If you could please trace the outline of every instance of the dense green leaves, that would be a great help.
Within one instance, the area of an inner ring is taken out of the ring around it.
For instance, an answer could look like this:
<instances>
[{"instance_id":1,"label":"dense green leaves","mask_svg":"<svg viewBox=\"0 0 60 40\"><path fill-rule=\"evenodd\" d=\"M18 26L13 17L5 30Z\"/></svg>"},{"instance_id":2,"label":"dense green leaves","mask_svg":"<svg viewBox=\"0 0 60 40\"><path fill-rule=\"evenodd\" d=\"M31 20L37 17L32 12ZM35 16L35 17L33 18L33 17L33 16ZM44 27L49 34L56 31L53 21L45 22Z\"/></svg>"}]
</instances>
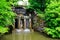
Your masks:
<instances>
[{"instance_id":1,"label":"dense green leaves","mask_svg":"<svg viewBox=\"0 0 60 40\"><path fill-rule=\"evenodd\" d=\"M46 7L45 2L45 0L36 0L32 1L34 0L29 0L30 5L27 7L30 8L36 11L39 10L40 11L44 11L45 7Z\"/></svg>"},{"instance_id":2,"label":"dense green leaves","mask_svg":"<svg viewBox=\"0 0 60 40\"><path fill-rule=\"evenodd\" d=\"M12 24L13 19L12 21L13 17L14 19L15 14L12 12L11 7L6 1L3 2L2 0L0 4L1 4L0 7L1 5L0 10L0 17L1 15L0 20L0 25L7 26L9 25L7 24ZM3 4L4 4L4 5L3 6Z\"/></svg>"},{"instance_id":3,"label":"dense green leaves","mask_svg":"<svg viewBox=\"0 0 60 40\"><path fill-rule=\"evenodd\" d=\"M7 25L12 25L14 21L15 15L16 14L12 12L11 6L10 2L8 2L5 0L0 0L0 33L4 33L8 31L7 30L5 27L9 26Z\"/></svg>"},{"instance_id":4,"label":"dense green leaves","mask_svg":"<svg viewBox=\"0 0 60 40\"><path fill-rule=\"evenodd\" d=\"M44 28L45 30L44 29L45 33L46 33L52 37L55 38L60 38L60 34L59 33L56 29L52 28Z\"/></svg>"},{"instance_id":5,"label":"dense green leaves","mask_svg":"<svg viewBox=\"0 0 60 40\"><path fill-rule=\"evenodd\" d=\"M48 0L50 1L46 3L47 6L45 10L45 17L46 25L45 32L49 35L54 38L60 38L60 28L59 30L60 26L60 1L58 0Z\"/></svg>"},{"instance_id":6,"label":"dense green leaves","mask_svg":"<svg viewBox=\"0 0 60 40\"><path fill-rule=\"evenodd\" d=\"M0 26L0 31L1 35L7 32L8 32L8 28L7 28Z\"/></svg>"}]
</instances>

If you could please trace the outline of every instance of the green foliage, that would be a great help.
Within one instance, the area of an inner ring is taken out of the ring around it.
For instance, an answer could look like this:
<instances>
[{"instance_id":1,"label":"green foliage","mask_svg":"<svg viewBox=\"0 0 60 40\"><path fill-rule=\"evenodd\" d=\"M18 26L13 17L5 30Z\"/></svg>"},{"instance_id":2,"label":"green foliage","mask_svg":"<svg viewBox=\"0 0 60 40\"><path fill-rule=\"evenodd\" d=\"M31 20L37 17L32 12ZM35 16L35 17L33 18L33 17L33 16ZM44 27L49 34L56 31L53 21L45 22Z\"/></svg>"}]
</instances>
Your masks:
<instances>
[{"instance_id":1,"label":"green foliage","mask_svg":"<svg viewBox=\"0 0 60 40\"><path fill-rule=\"evenodd\" d=\"M60 1L58 0L59 1L55 0L49 0L49 5L47 1L46 5L47 3L47 6L45 10L45 15L46 27L44 30L47 34L54 38L57 37L55 38L60 38L60 28L59 30L60 26Z\"/></svg>"},{"instance_id":2,"label":"green foliage","mask_svg":"<svg viewBox=\"0 0 60 40\"><path fill-rule=\"evenodd\" d=\"M18 6L17 1L20 1L18 0L5 0L8 2L12 5L14 6Z\"/></svg>"},{"instance_id":3,"label":"green foliage","mask_svg":"<svg viewBox=\"0 0 60 40\"><path fill-rule=\"evenodd\" d=\"M44 21L45 15L42 13L44 12L38 12L37 16L41 19L43 19Z\"/></svg>"},{"instance_id":4,"label":"green foliage","mask_svg":"<svg viewBox=\"0 0 60 40\"><path fill-rule=\"evenodd\" d=\"M13 13L11 8L11 4L5 0L0 0L0 27L1 25L0 31L2 34L2 30L3 28L3 33L7 32L6 31L5 27L9 26L7 25L12 25L14 21L15 15L15 13ZM5 31L4 32L4 30L5 30Z\"/></svg>"},{"instance_id":5,"label":"green foliage","mask_svg":"<svg viewBox=\"0 0 60 40\"><path fill-rule=\"evenodd\" d=\"M45 15L44 17L44 13L43 15L46 5L46 1L44 0L36 0L32 1L34 0L29 0L30 5L27 6L27 9L33 9L29 11L33 11L32 10L36 11L37 15L41 18L44 19Z\"/></svg>"},{"instance_id":6,"label":"green foliage","mask_svg":"<svg viewBox=\"0 0 60 40\"><path fill-rule=\"evenodd\" d=\"M56 30L60 32L60 27L56 27Z\"/></svg>"},{"instance_id":7,"label":"green foliage","mask_svg":"<svg viewBox=\"0 0 60 40\"><path fill-rule=\"evenodd\" d=\"M7 28L0 26L0 31L1 35L7 32L8 32L8 28Z\"/></svg>"},{"instance_id":8,"label":"green foliage","mask_svg":"<svg viewBox=\"0 0 60 40\"><path fill-rule=\"evenodd\" d=\"M54 28L44 28L45 33L46 33L52 37L53 38L60 38L60 31L59 31Z\"/></svg>"},{"instance_id":9,"label":"green foliage","mask_svg":"<svg viewBox=\"0 0 60 40\"><path fill-rule=\"evenodd\" d=\"M10 4L8 2L4 1L1 0L0 3L0 25L2 26L6 26L11 25L14 20L15 13L12 12ZM3 4L4 4L4 5L3 6Z\"/></svg>"},{"instance_id":10,"label":"green foliage","mask_svg":"<svg viewBox=\"0 0 60 40\"><path fill-rule=\"evenodd\" d=\"M45 4L45 0L36 0L32 1L34 0L29 0L30 5L27 7L32 9L36 11L40 10L38 11L44 11L46 5Z\"/></svg>"}]
</instances>

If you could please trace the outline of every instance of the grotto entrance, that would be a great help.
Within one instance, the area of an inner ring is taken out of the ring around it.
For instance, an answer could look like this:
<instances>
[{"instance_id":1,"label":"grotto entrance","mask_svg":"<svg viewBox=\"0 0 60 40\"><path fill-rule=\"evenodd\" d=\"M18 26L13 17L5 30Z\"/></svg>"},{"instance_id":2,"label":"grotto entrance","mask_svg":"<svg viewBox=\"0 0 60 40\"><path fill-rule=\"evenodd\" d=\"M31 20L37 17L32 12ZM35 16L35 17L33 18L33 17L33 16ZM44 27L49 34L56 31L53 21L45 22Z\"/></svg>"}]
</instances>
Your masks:
<instances>
[{"instance_id":1,"label":"grotto entrance","mask_svg":"<svg viewBox=\"0 0 60 40\"><path fill-rule=\"evenodd\" d=\"M33 20L35 13L33 16L32 13L34 12L29 12L29 10L28 9L24 9L23 7L16 6L18 7L13 7L13 10L17 15L15 19L15 28L18 29L26 29L27 28L31 30L33 25Z\"/></svg>"}]
</instances>

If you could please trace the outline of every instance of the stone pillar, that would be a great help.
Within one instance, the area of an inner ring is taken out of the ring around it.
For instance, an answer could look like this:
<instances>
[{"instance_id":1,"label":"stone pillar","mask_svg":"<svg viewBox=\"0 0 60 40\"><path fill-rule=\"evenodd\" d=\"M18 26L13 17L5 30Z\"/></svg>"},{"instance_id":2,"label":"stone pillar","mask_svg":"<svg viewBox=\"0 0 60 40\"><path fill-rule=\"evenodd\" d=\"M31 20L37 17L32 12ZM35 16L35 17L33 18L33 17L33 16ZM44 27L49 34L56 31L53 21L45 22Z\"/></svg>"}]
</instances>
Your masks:
<instances>
[{"instance_id":1,"label":"stone pillar","mask_svg":"<svg viewBox=\"0 0 60 40\"><path fill-rule=\"evenodd\" d=\"M21 23L20 25L21 21L21 16L18 16L18 29L21 29Z\"/></svg>"},{"instance_id":2,"label":"stone pillar","mask_svg":"<svg viewBox=\"0 0 60 40\"><path fill-rule=\"evenodd\" d=\"M24 29L26 29L26 18L24 16Z\"/></svg>"},{"instance_id":3,"label":"stone pillar","mask_svg":"<svg viewBox=\"0 0 60 40\"><path fill-rule=\"evenodd\" d=\"M31 21L31 14L29 14L29 18L30 16L29 21L30 25L29 23L30 27L30 30L32 30L32 28L31 24L32 26Z\"/></svg>"}]
</instances>

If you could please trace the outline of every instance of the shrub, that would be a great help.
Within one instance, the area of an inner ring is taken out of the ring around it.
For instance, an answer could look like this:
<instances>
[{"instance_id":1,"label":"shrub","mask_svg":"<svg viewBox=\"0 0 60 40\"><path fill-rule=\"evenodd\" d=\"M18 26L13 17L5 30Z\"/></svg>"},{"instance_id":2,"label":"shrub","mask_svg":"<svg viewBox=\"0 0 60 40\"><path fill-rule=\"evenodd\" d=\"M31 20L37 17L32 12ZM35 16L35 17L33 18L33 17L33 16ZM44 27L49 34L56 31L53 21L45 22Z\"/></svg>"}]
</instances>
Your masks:
<instances>
[{"instance_id":1,"label":"shrub","mask_svg":"<svg viewBox=\"0 0 60 40\"><path fill-rule=\"evenodd\" d=\"M13 13L11 8L11 4L5 0L0 0L0 33L4 33L7 32L7 28L4 27L8 27L6 26L11 25L14 23L15 13Z\"/></svg>"},{"instance_id":2,"label":"shrub","mask_svg":"<svg viewBox=\"0 0 60 40\"><path fill-rule=\"evenodd\" d=\"M49 5L48 3L46 8L45 11L45 15L46 27L44 29L45 32L53 38L60 38L60 28L59 30L60 26L60 1L54 0L50 0L50 1Z\"/></svg>"},{"instance_id":3,"label":"shrub","mask_svg":"<svg viewBox=\"0 0 60 40\"><path fill-rule=\"evenodd\" d=\"M8 28L7 28L0 26L0 31L1 35L2 35L7 32L8 32Z\"/></svg>"},{"instance_id":4,"label":"shrub","mask_svg":"<svg viewBox=\"0 0 60 40\"><path fill-rule=\"evenodd\" d=\"M46 7L45 2L45 0L36 0L32 1L34 0L29 0L30 5L26 8L28 8L32 9L36 11L40 10L38 11L44 11L45 7Z\"/></svg>"}]
</instances>

